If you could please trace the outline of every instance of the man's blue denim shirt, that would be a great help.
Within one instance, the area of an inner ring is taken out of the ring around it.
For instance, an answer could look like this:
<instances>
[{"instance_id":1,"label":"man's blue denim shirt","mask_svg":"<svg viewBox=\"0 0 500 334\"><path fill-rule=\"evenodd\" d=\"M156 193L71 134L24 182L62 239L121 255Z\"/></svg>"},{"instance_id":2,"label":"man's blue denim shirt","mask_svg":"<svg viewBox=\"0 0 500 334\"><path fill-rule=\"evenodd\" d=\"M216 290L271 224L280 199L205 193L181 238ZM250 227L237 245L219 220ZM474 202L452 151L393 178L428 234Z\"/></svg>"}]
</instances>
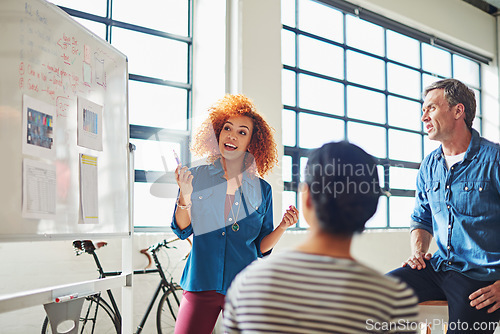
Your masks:
<instances>
[{"instance_id":1,"label":"man's blue denim shirt","mask_svg":"<svg viewBox=\"0 0 500 334\"><path fill-rule=\"evenodd\" d=\"M416 203L412 217L411 229L423 229L433 234L439 248L430 261L435 270L455 270L473 279L491 281L500 280L500 146L480 137L477 131L472 130L472 138L463 160L447 169L441 146L430 154L421 163L417 181Z\"/></svg>"},{"instance_id":2,"label":"man's blue denim shirt","mask_svg":"<svg viewBox=\"0 0 500 334\"><path fill-rule=\"evenodd\" d=\"M250 263L263 255L260 250L260 244L263 238L273 231L272 187L262 179L244 172L241 186L236 192L232 211L225 222L224 209L226 197L227 181L224 177L224 172L219 159L212 164L190 168L193 175L193 187L191 215L191 225L181 231L177 225L175 217L175 210L171 225L172 231L182 239L186 239L193 233L193 247L184 269L180 284L185 291L205 291L214 290L220 293L225 294L235 276ZM238 231L233 231L231 227L234 223L233 214L237 215Z\"/></svg>"}]
</instances>

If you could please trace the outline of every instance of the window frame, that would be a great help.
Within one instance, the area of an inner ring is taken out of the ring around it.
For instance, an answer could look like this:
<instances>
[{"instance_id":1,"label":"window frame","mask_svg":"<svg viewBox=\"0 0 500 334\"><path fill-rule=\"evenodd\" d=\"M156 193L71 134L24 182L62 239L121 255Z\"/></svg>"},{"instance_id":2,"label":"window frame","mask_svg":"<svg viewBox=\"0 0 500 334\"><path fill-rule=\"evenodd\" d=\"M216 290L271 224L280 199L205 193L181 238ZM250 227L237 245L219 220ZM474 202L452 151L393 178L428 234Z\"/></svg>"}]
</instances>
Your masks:
<instances>
[{"instance_id":1,"label":"window frame","mask_svg":"<svg viewBox=\"0 0 500 334\"><path fill-rule=\"evenodd\" d=\"M420 123L420 130L409 129L389 124L389 95L422 104L423 98L413 98L388 91L388 64L393 64L419 73L421 92L424 88L424 75L436 76L436 80L444 78L423 69L422 58L423 45L427 44L449 52L451 68L451 76L454 76L454 54L479 64L478 76L479 86L474 88L479 92L478 102L482 99L482 89L481 65L489 63L492 59L481 55L432 36L378 14L344 1L334 0L310 0L330 7L342 13L343 33L342 43L301 30L298 20L299 16L299 0L295 0L295 21L293 27L282 23L282 31L294 33L295 43L294 56L295 62L294 66L283 64L282 71L291 71L295 76L294 105L283 104L283 111L293 111L295 115L295 146L284 146L284 156L290 156L292 167L291 181L284 181L284 190L296 193L296 205L299 201L298 191L301 178L300 159L306 157L311 150L299 146L300 123L299 116L302 112L340 120L344 122L344 139L348 139L348 123L352 122L385 128L386 134L385 144L386 158L377 158L377 164L383 167L384 174L383 189L388 196L380 198L386 201L386 226L374 227L367 227L371 229L400 229L409 227L395 227L390 224L390 196L409 197L415 197L415 190L390 188L390 167L400 167L417 170L420 166L420 162L404 161L389 158L389 130L397 130L420 135L421 159L425 157L425 141L426 133ZM334 115L323 112L301 108L299 102L299 75L308 75L334 82L341 83L344 87L344 106L343 115ZM343 48L344 54L344 73L343 78L332 77L302 69L299 60L300 46L299 41L301 35L332 45ZM352 15L369 22L378 25L384 29L384 55L377 55L348 45L346 39L346 15ZM380 93L385 95L385 124L370 121L350 118L347 112L348 107L347 92L349 86ZM385 85L384 89L378 89L347 80L347 68L346 55L349 50L384 61ZM387 33L388 29L419 41L419 68L391 59L387 58ZM481 134L483 125L482 104L478 103L475 121ZM295 229L306 229L299 223Z\"/></svg>"},{"instance_id":2,"label":"window frame","mask_svg":"<svg viewBox=\"0 0 500 334\"><path fill-rule=\"evenodd\" d=\"M170 33L112 19L112 0L103 0L107 3L106 17L88 13L62 6L57 6L71 16L104 24L106 32L106 41L112 44L113 27L121 28L150 35L188 44L187 45L187 82L180 82L156 78L142 75L139 73L129 73L129 80L151 84L161 85L168 87L178 88L186 90L187 99L186 103L187 129L184 131L133 124L129 124L130 139L139 139L173 143L180 143L181 150L180 154L183 158L183 162L188 165L191 161L191 156L189 148L189 144L191 137L192 123L193 61L193 0L186 0L188 3L188 31L187 36L183 36ZM170 184L176 184L174 172L134 169L134 183L151 183L151 180L156 180L163 176L167 175L156 182L164 182ZM134 232L163 232L170 231L168 224L161 226L136 225L134 218Z\"/></svg>"}]
</instances>

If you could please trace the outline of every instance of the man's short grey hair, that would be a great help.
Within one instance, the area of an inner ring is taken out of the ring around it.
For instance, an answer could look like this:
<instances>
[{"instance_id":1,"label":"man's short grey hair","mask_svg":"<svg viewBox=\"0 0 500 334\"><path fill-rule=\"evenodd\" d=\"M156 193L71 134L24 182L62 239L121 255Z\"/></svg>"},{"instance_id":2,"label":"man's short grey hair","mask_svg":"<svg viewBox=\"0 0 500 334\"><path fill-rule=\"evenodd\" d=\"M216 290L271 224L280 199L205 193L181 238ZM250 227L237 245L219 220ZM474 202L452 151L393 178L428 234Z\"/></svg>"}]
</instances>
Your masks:
<instances>
[{"instance_id":1,"label":"man's short grey hair","mask_svg":"<svg viewBox=\"0 0 500 334\"><path fill-rule=\"evenodd\" d=\"M476 103L474 91L460 81L455 79L443 79L445 80L440 80L433 83L429 86L425 88L424 93L424 97L431 91L437 89L444 89L444 95L450 107L452 107L460 103L464 105L465 109L465 122L470 131L472 128L472 124L475 117L476 111Z\"/></svg>"}]
</instances>

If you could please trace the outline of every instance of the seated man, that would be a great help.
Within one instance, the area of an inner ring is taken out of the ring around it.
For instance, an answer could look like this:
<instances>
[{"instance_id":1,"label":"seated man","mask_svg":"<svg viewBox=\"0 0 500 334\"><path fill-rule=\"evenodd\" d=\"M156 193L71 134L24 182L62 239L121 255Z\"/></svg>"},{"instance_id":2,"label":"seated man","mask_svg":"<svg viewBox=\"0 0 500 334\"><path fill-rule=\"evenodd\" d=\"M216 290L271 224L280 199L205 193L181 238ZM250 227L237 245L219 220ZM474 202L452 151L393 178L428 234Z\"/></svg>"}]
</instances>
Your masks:
<instances>
[{"instance_id":1,"label":"seated man","mask_svg":"<svg viewBox=\"0 0 500 334\"><path fill-rule=\"evenodd\" d=\"M354 234L363 231L366 222L376 211L380 191L376 165L372 157L357 146L344 142L326 144L312 152L308 160L302 194L302 213L310 226L308 238L294 250L271 256L264 260L254 262L237 277L231 286L226 297L224 324L227 333L362 333L366 332L401 333L416 333L417 299L406 284L380 274L353 259L350 252L351 241Z\"/></svg>"},{"instance_id":2,"label":"seated man","mask_svg":"<svg viewBox=\"0 0 500 334\"><path fill-rule=\"evenodd\" d=\"M448 333L493 333L500 317L500 146L480 137L477 131L472 128L476 108L475 93L457 79L446 79L435 82L425 90L422 121L430 139L442 144L422 161L417 179L416 202L411 224L411 240L412 254L401 267L389 273L408 283L415 291L421 302L429 300L447 300L449 307ZM432 257L428 250L433 236L439 249Z\"/></svg>"}]
</instances>

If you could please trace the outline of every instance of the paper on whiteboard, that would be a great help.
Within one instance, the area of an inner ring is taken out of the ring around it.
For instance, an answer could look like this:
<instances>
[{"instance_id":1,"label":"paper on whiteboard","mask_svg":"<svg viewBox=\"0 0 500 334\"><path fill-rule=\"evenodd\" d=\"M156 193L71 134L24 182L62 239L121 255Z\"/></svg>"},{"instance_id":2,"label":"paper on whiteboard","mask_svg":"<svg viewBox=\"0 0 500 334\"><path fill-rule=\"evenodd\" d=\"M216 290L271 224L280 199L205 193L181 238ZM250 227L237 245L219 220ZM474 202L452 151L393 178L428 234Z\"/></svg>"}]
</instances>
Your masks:
<instances>
[{"instance_id":1,"label":"paper on whiteboard","mask_svg":"<svg viewBox=\"0 0 500 334\"><path fill-rule=\"evenodd\" d=\"M56 109L55 105L51 105L42 101L36 99L27 95L23 95L23 130L22 128L23 136L22 145L23 153L34 156L51 159L55 158L54 132L56 124L56 119L55 115Z\"/></svg>"},{"instance_id":2,"label":"paper on whiteboard","mask_svg":"<svg viewBox=\"0 0 500 334\"><path fill-rule=\"evenodd\" d=\"M80 154L80 219L79 223L88 224L95 224L99 223L98 206L98 164L97 157L89 156L90 155Z\"/></svg>"},{"instance_id":3,"label":"paper on whiteboard","mask_svg":"<svg viewBox=\"0 0 500 334\"><path fill-rule=\"evenodd\" d=\"M77 105L78 120L77 133L77 145L85 147L95 150L102 151L102 115L103 107L80 96L78 96Z\"/></svg>"},{"instance_id":4,"label":"paper on whiteboard","mask_svg":"<svg viewBox=\"0 0 500 334\"><path fill-rule=\"evenodd\" d=\"M29 159L23 159L23 180L22 215L24 218L41 219L55 219L56 209L56 167L42 162Z\"/></svg>"}]
</instances>

